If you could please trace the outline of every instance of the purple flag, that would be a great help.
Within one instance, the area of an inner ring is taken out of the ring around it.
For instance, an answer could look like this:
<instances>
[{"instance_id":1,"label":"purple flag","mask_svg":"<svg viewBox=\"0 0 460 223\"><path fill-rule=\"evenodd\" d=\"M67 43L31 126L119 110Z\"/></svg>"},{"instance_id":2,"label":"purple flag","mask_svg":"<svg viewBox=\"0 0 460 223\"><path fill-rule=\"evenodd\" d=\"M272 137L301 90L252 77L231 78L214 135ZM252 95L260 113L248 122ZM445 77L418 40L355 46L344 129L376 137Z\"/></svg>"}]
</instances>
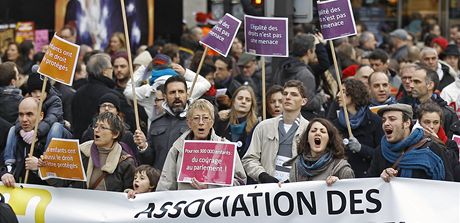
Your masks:
<instances>
[{"instance_id":1,"label":"purple flag","mask_svg":"<svg viewBox=\"0 0 460 223\"><path fill-rule=\"evenodd\" d=\"M252 54L263 56L269 56L288 57L288 45L287 18L269 17L257 17L245 15L244 19L245 21L245 40L246 52Z\"/></svg>"},{"instance_id":2,"label":"purple flag","mask_svg":"<svg viewBox=\"0 0 460 223\"><path fill-rule=\"evenodd\" d=\"M229 51L231 47L233 41L240 26L241 21L236 18L230 14L226 13L222 19L209 31L208 35L203 38L200 42L205 45L222 55L222 56L227 57Z\"/></svg>"},{"instance_id":3,"label":"purple flag","mask_svg":"<svg viewBox=\"0 0 460 223\"><path fill-rule=\"evenodd\" d=\"M331 40L352 35L356 35L356 28L351 6L349 0L332 0L328 1L318 1L317 4L320 23L322 33L325 40Z\"/></svg>"}]
</instances>

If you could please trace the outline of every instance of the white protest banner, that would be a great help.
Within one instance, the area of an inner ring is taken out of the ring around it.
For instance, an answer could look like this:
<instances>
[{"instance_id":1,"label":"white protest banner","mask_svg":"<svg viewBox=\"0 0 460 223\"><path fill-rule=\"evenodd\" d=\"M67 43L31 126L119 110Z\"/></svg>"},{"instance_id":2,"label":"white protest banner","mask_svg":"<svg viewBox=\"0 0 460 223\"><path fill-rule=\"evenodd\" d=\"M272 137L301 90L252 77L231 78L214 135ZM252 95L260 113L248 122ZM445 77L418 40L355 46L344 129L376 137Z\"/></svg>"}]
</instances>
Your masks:
<instances>
[{"instance_id":1,"label":"white protest banner","mask_svg":"<svg viewBox=\"0 0 460 223\"><path fill-rule=\"evenodd\" d=\"M191 140L186 140L184 144L184 150L182 158L181 169L178 178L178 182L191 182L191 179L194 178L199 181L207 184L224 185L230 186L233 182L235 157L236 151L236 144L231 142L217 141Z\"/></svg>"},{"instance_id":2,"label":"white protest banner","mask_svg":"<svg viewBox=\"0 0 460 223\"><path fill-rule=\"evenodd\" d=\"M319 223L328 223L373 222L377 223L402 222L430 223L437 222L460 223L460 183L397 178L388 183L379 178L340 180L330 187L323 181L305 182L284 184L280 187L276 184L266 184L191 191L175 191L138 194L134 200L128 200L126 194L121 193L49 187L34 185L26 185L12 189L0 185L0 191L15 211L20 221L24 223L35 222L59 223L84 222L88 223L99 222L154 222L158 223L169 222L193 223L212 222L239 223L245 222L296 223L314 222Z\"/></svg>"}]
</instances>

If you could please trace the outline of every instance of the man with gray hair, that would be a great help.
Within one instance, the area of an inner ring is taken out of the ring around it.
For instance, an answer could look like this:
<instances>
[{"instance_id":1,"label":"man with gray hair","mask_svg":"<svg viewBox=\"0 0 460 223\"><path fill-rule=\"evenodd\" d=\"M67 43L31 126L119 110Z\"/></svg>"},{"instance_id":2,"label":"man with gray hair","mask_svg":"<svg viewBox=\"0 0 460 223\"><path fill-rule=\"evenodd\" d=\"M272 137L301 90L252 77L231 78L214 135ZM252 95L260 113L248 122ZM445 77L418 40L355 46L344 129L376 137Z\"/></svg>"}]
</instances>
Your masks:
<instances>
[{"instance_id":1,"label":"man with gray hair","mask_svg":"<svg viewBox=\"0 0 460 223\"><path fill-rule=\"evenodd\" d=\"M89 80L87 84L79 88L75 94L72 104L72 112L73 116L72 125L74 137L80 139L82 134L90 124L94 115L98 110L98 104L100 97L113 90L115 83L113 80L113 69L110 56L104 53L99 53L90 57L87 66L88 78Z\"/></svg>"},{"instance_id":2,"label":"man with gray hair","mask_svg":"<svg viewBox=\"0 0 460 223\"><path fill-rule=\"evenodd\" d=\"M455 74L451 74L449 71L449 67L446 65L441 63L439 59L438 58L438 54L437 52L434 48L426 47L421 50L420 55L420 62L436 72L438 75L440 81L436 89L435 90L439 92L443 90L444 88L455 80Z\"/></svg>"},{"instance_id":3,"label":"man with gray hair","mask_svg":"<svg viewBox=\"0 0 460 223\"><path fill-rule=\"evenodd\" d=\"M359 37L359 48L368 53L372 52L376 47L377 46L377 42L375 36L372 32L366 31L362 33L361 34Z\"/></svg>"}]
</instances>

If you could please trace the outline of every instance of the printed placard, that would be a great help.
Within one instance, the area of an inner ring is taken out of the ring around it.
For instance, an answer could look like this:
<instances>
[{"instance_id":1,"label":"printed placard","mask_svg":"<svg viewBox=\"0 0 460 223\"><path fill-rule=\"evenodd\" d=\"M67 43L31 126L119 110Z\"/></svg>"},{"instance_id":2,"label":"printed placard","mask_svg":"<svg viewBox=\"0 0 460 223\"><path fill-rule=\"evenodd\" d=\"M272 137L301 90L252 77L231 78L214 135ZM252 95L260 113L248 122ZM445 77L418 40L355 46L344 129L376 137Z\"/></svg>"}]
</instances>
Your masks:
<instances>
[{"instance_id":1,"label":"printed placard","mask_svg":"<svg viewBox=\"0 0 460 223\"><path fill-rule=\"evenodd\" d=\"M222 56L227 57L228 53L230 49L234 39L241 24L241 21L230 14L226 13L222 18L209 32L200 42L205 45L222 55Z\"/></svg>"},{"instance_id":2,"label":"printed placard","mask_svg":"<svg viewBox=\"0 0 460 223\"><path fill-rule=\"evenodd\" d=\"M349 0L332 0L328 1L318 1L317 4L320 24L322 33L325 40L331 40L352 35L356 35L356 27L351 6Z\"/></svg>"},{"instance_id":3,"label":"printed placard","mask_svg":"<svg viewBox=\"0 0 460 223\"><path fill-rule=\"evenodd\" d=\"M197 181L207 184L230 186L232 185L234 173L234 166L236 150L236 144L231 142L208 141L196 140L185 140L181 168L177 182L191 182L191 178L196 178Z\"/></svg>"},{"instance_id":4,"label":"printed placard","mask_svg":"<svg viewBox=\"0 0 460 223\"><path fill-rule=\"evenodd\" d=\"M29 22L17 22L16 27L16 35L15 42L19 44L26 40L34 40L35 28L35 23L31 21L27 21Z\"/></svg>"},{"instance_id":5,"label":"printed placard","mask_svg":"<svg viewBox=\"0 0 460 223\"><path fill-rule=\"evenodd\" d=\"M50 143L46 151L43 155L44 166L39 168L39 175L43 180L51 178L63 179L79 181L86 181L86 175L82 163L81 156L79 148L79 141L74 139L63 139L53 138Z\"/></svg>"},{"instance_id":6,"label":"printed placard","mask_svg":"<svg viewBox=\"0 0 460 223\"><path fill-rule=\"evenodd\" d=\"M288 24L288 18L270 17L257 17L253 16L245 15L244 19L245 23L245 44L246 52L251 54L263 56L267 56L288 57L288 34L287 30Z\"/></svg>"},{"instance_id":7,"label":"printed placard","mask_svg":"<svg viewBox=\"0 0 460 223\"><path fill-rule=\"evenodd\" d=\"M455 133L452 137L452 140L456 142L457 144L457 146L460 154L460 136L459 135L455 135ZM459 163L460 161L460 156L459 158Z\"/></svg>"},{"instance_id":8,"label":"printed placard","mask_svg":"<svg viewBox=\"0 0 460 223\"><path fill-rule=\"evenodd\" d=\"M80 46L72 43L61 38L55 34L52 39L48 49L39 67L38 72L39 73L57 81L64 84L71 86L73 81L76 66L79 52Z\"/></svg>"}]
</instances>

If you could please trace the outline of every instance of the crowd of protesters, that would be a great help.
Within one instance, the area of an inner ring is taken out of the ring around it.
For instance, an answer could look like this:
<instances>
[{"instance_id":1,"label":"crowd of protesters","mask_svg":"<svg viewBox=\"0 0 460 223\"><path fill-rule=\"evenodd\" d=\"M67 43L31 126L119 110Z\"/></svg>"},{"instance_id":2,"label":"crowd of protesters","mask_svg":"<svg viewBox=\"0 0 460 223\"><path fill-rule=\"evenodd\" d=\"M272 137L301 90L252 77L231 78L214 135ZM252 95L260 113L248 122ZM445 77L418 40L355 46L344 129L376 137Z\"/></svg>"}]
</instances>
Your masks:
<instances>
[{"instance_id":1,"label":"crowd of protesters","mask_svg":"<svg viewBox=\"0 0 460 223\"><path fill-rule=\"evenodd\" d=\"M205 48L199 43L205 29L199 26L183 32L179 45L158 39L154 46L144 46L133 52L133 61L129 62L123 33L114 33L105 51L82 44L72 87L51 81L46 85L42 113L37 113L43 80L32 68L34 64L39 64L44 55L45 47L42 52L35 52L31 41L9 43L2 55L0 66L0 120L1 180L7 187L23 181L26 170L31 171L28 183L124 192L134 199L136 193L164 190L203 189L212 187L193 178L190 183L177 182L183 150L184 140L230 141L237 144L233 185L323 180L329 185L340 179L374 177L380 177L387 181L394 177L407 177L460 182L459 148L451 136L460 134L460 73L459 68L460 26L451 26L449 38L428 32L423 35L410 33L404 29L397 29L389 33L378 33L384 37L382 42L377 42L376 33L369 32L361 25L358 35L335 40L334 44L343 85L339 88L330 47L312 24L295 25L289 57L276 59L266 58L266 120L262 116L262 64L259 57L245 53L243 31L239 32L232 45L228 56L224 57L212 52L205 55L197 81L192 84ZM78 139L88 181L84 183L40 179L37 174L38 167L44 163L42 155L53 137ZM76 42L76 29L66 25L58 34L67 41ZM137 98L140 123L136 125L133 98ZM32 143L36 145L33 155L28 155ZM131 80L130 63L135 71ZM33 127L38 120L39 125L36 133Z\"/></svg>"}]
</instances>

